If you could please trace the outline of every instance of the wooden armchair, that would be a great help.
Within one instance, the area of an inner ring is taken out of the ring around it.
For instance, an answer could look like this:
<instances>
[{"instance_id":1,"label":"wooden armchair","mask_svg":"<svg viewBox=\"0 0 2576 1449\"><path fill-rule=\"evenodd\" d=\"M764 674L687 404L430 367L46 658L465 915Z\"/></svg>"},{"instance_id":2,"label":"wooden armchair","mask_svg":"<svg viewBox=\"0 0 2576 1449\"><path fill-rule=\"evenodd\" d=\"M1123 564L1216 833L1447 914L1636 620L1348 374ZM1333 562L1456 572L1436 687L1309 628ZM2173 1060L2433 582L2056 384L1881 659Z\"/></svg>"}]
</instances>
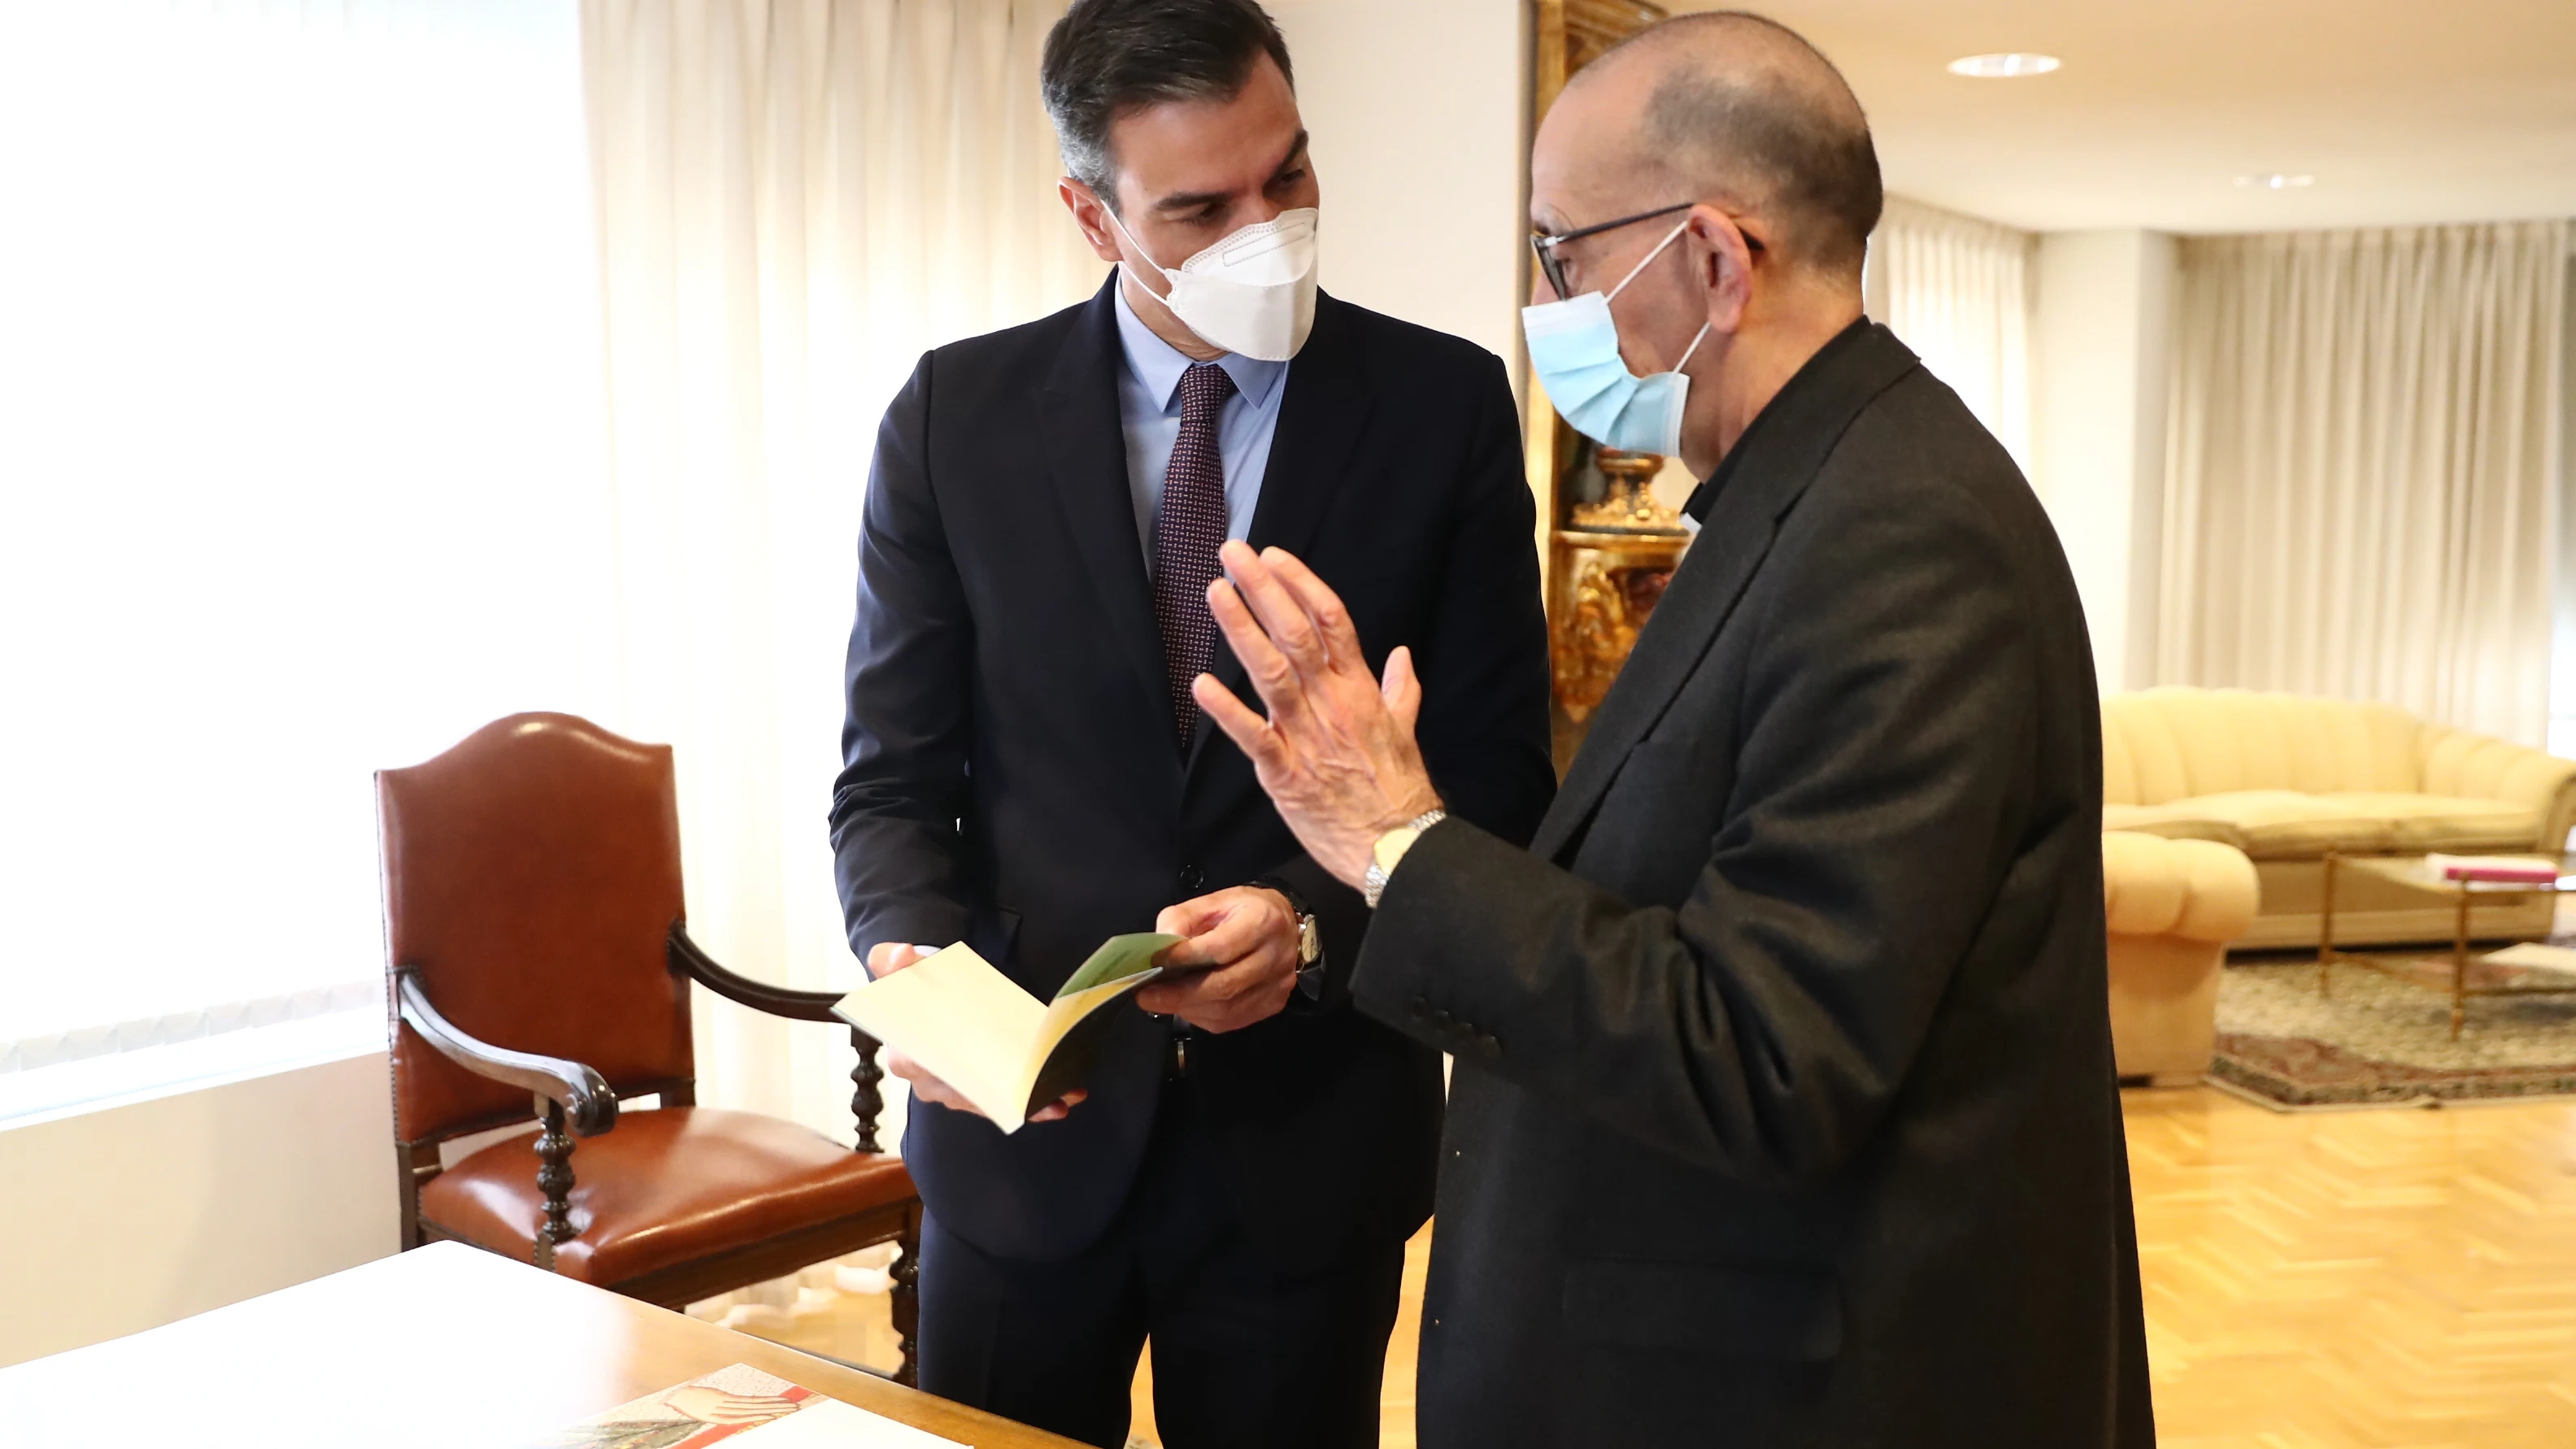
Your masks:
<instances>
[{"instance_id":1,"label":"wooden armchair","mask_svg":"<svg viewBox=\"0 0 2576 1449\"><path fill-rule=\"evenodd\" d=\"M393 1024L391 1070L403 1248L451 1238L663 1306L676 1307L877 1243L895 1242L894 1316L905 1384L913 1382L920 1205L902 1160L878 1148L878 1043L854 1030L856 1151L780 1118L696 1107L689 982L788 1020L828 1022L835 993L783 990L725 971L686 935L671 749L628 741L573 716L525 713L490 724L428 763L377 774ZM540 1133L487 1146L441 1170L440 1143L528 1119L532 1102ZM659 1109L620 1113L620 1099L656 1096Z\"/></svg>"}]
</instances>

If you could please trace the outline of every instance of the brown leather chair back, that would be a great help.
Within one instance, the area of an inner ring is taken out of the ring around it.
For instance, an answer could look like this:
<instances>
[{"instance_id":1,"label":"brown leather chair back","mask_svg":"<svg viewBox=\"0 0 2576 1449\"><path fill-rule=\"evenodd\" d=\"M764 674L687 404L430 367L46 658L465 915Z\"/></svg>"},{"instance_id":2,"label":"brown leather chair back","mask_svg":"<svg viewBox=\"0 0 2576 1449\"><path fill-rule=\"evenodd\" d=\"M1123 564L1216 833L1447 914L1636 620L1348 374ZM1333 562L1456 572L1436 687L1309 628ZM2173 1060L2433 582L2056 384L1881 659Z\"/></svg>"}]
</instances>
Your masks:
<instances>
[{"instance_id":1,"label":"brown leather chair back","mask_svg":"<svg viewBox=\"0 0 2576 1449\"><path fill-rule=\"evenodd\" d=\"M694 1075L687 982L666 966L666 933L684 909L671 749L625 740L575 716L531 712L496 721L427 763L377 773L390 968L415 970L435 1010L464 1032L496 1046L573 1059L597 1069L621 1094L650 1083ZM417 1143L531 1111L527 1093L457 1067L397 1020L391 1055L397 1137Z\"/></svg>"}]
</instances>

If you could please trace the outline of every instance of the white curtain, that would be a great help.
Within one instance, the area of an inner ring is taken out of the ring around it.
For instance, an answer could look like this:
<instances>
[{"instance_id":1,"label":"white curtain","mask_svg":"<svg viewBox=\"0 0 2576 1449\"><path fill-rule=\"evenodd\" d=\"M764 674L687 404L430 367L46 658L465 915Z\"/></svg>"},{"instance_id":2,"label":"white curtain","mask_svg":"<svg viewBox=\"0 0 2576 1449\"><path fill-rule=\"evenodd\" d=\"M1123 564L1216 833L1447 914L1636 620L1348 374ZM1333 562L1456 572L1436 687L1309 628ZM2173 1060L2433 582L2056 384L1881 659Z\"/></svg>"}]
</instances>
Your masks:
<instances>
[{"instance_id":1,"label":"white curtain","mask_svg":"<svg viewBox=\"0 0 2576 1449\"><path fill-rule=\"evenodd\" d=\"M2568 225L2555 221L2183 240L2168 459L2159 677L2173 683L2246 686L2388 702L2437 720L2538 746L2546 733L2550 657Z\"/></svg>"},{"instance_id":2,"label":"white curtain","mask_svg":"<svg viewBox=\"0 0 2576 1449\"><path fill-rule=\"evenodd\" d=\"M1062 0L583 0L582 33L598 210L626 730L677 747L691 930L723 962L808 989L855 985L859 969L845 946L823 819L839 759L840 661L853 606L856 532L873 437L884 406L927 346L1035 318L1090 293L1104 275L1054 196L1058 154L1036 90L1038 52ZM849 1130L846 1034L762 1018L700 994L701 1101L787 1113L836 1135Z\"/></svg>"},{"instance_id":3,"label":"white curtain","mask_svg":"<svg viewBox=\"0 0 2576 1449\"><path fill-rule=\"evenodd\" d=\"M0 914L12 937L0 974L1 1117L381 1042L382 934L371 770L422 760L493 716L524 708L609 711L607 497L600 456L597 302L574 0L87 0L0 5L0 692Z\"/></svg>"},{"instance_id":4,"label":"white curtain","mask_svg":"<svg viewBox=\"0 0 2576 1449\"><path fill-rule=\"evenodd\" d=\"M2028 473L2030 461L2032 391L2030 361L2036 238L2030 233L1889 196L1880 226L1871 237L1864 290L1870 315L1882 321L1919 355L1932 373L1949 385Z\"/></svg>"}]
</instances>

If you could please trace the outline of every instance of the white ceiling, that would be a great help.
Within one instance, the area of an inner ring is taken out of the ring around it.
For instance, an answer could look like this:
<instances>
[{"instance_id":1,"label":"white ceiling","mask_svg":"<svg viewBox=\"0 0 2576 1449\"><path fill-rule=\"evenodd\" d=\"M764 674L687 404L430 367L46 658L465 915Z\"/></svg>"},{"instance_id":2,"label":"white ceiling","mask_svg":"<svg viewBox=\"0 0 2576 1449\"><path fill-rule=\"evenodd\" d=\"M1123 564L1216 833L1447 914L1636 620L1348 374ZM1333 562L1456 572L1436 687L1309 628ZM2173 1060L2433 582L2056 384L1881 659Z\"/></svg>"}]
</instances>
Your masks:
<instances>
[{"instance_id":1,"label":"white ceiling","mask_svg":"<svg viewBox=\"0 0 2576 1449\"><path fill-rule=\"evenodd\" d=\"M1804 33L1843 69L1870 113L1889 191L2032 230L2123 227L2211 233L2576 215L2576 0L1927 0L1741 0ZM1946 73L1946 62L1965 54L2014 50L2054 53L2065 65L2050 76L1978 81ZM2237 175L2313 173L2313 187L2262 192L2234 185ZM1675 9L1734 8L1707 0L1676 0Z\"/></svg>"}]
</instances>

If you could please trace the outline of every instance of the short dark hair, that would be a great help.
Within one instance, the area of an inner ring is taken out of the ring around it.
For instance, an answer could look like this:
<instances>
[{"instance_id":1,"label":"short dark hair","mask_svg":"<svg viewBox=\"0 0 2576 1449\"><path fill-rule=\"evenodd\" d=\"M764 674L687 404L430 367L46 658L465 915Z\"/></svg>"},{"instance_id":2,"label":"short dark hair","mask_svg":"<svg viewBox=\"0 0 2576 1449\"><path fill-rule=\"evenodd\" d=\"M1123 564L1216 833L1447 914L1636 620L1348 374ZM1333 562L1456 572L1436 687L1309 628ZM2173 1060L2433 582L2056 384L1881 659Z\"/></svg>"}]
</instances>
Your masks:
<instances>
[{"instance_id":1,"label":"short dark hair","mask_svg":"<svg viewBox=\"0 0 2576 1449\"><path fill-rule=\"evenodd\" d=\"M1257 0L1075 0L1047 37L1041 65L1042 92L1068 173L1091 188L1113 211L1117 205L1110 131L1115 120L1136 110L1172 101L1229 100L1238 95L1265 53L1293 85L1293 71L1283 35Z\"/></svg>"}]
</instances>

